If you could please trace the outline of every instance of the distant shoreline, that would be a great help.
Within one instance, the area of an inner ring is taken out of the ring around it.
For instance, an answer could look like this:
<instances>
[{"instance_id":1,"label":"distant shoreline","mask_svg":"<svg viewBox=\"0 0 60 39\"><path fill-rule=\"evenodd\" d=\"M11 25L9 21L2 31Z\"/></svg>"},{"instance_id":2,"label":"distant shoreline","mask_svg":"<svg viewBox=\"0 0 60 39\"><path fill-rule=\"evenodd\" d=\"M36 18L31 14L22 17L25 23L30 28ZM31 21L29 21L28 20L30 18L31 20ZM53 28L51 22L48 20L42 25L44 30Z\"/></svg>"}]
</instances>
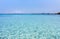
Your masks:
<instances>
[{"instance_id":1,"label":"distant shoreline","mask_svg":"<svg viewBox=\"0 0 60 39\"><path fill-rule=\"evenodd\" d=\"M60 13L0 13L0 15L60 15Z\"/></svg>"}]
</instances>

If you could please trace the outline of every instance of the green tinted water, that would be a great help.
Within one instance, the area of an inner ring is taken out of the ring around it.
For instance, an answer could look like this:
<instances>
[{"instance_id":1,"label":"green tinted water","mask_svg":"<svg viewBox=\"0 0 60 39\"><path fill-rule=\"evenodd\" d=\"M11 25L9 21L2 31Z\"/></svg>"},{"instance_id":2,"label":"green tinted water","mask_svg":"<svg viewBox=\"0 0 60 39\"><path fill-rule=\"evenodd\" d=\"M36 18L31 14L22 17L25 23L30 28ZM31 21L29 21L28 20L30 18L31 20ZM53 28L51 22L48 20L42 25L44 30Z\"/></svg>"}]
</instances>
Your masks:
<instances>
[{"instance_id":1,"label":"green tinted water","mask_svg":"<svg viewBox=\"0 0 60 39\"><path fill-rule=\"evenodd\" d=\"M0 15L0 39L60 39L60 16L58 15Z\"/></svg>"}]
</instances>

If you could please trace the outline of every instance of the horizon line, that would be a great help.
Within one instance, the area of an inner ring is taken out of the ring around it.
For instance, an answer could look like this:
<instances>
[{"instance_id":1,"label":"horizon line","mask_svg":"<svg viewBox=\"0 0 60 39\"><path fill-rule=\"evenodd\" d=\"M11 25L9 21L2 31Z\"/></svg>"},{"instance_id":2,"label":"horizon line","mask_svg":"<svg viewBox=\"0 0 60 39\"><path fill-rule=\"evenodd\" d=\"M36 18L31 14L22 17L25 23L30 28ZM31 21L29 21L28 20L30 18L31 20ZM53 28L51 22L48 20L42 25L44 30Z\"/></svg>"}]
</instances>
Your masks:
<instances>
[{"instance_id":1,"label":"horizon line","mask_svg":"<svg viewBox=\"0 0 60 39\"><path fill-rule=\"evenodd\" d=\"M0 13L0 15L60 15L57 13Z\"/></svg>"}]
</instances>

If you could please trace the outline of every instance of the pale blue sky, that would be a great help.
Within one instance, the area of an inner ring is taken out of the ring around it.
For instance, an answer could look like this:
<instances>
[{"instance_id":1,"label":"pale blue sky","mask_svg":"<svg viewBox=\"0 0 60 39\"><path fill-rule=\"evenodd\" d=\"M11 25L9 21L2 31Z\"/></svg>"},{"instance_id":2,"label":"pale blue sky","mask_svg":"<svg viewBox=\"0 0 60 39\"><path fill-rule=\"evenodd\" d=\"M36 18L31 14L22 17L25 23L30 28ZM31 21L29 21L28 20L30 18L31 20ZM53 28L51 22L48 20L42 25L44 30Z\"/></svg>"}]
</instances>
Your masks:
<instances>
[{"instance_id":1,"label":"pale blue sky","mask_svg":"<svg viewBox=\"0 0 60 39\"><path fill-rule=\"evenodd\" d=\"M60 10L60 0L0 0L0 13L7 13L5 12L10 13L43 13L50 12L48 13L53 12L59 12Z\"/></svg>"}]
</instances>

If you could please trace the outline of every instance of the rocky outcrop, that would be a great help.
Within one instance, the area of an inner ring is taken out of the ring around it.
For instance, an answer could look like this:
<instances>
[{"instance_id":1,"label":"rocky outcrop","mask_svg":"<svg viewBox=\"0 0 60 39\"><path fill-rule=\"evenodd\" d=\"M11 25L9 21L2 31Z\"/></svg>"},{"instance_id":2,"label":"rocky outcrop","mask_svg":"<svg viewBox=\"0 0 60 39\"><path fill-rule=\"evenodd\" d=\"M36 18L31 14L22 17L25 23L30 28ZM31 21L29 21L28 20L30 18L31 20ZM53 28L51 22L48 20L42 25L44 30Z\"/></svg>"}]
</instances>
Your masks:
<instances>
[{"instance_id":1,"label":"rocky outcrop","mask_svg":"<svg viewBox=\"0 0 60 39\"><path fill-rule=\"evenodd\" d=\"M56 13L60 15L60 12Z\"/></svg>"}]
</instances>

